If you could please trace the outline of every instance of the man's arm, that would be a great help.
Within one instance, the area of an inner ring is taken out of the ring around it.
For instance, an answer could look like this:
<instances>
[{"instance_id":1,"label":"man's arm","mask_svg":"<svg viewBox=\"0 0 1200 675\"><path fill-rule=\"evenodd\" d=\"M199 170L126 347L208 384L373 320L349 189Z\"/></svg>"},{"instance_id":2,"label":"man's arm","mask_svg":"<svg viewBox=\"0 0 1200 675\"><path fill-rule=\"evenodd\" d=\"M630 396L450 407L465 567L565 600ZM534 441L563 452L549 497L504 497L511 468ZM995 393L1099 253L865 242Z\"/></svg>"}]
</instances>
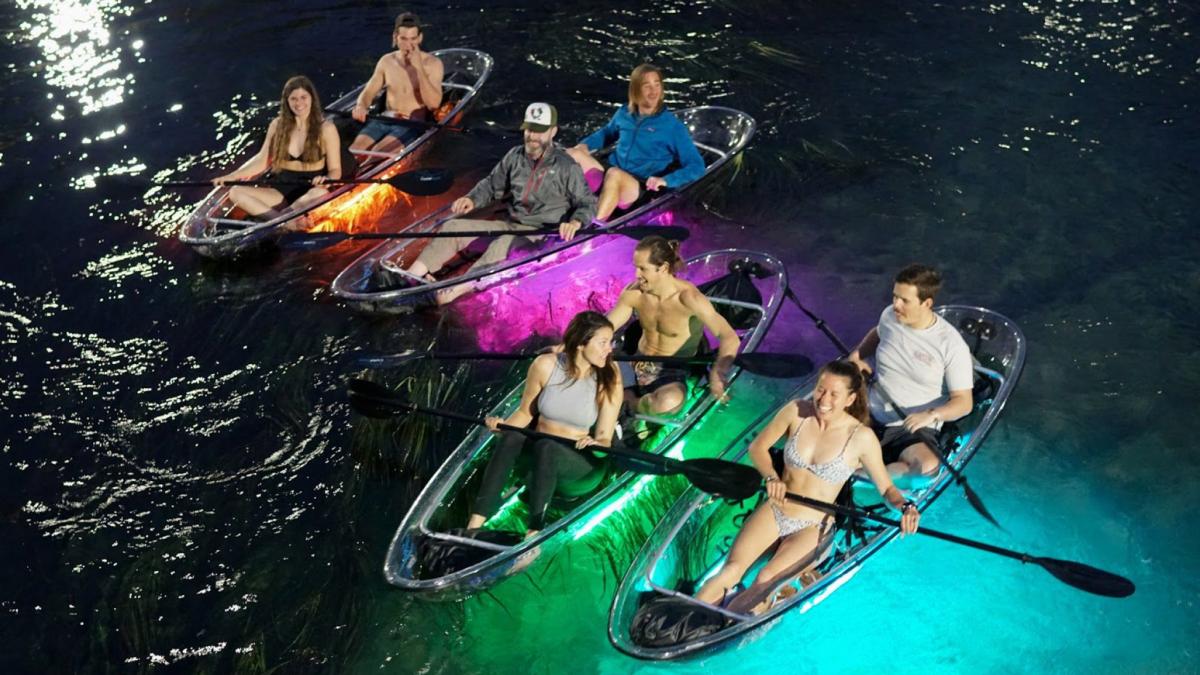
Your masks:
<instances>
[{"instance_id":1,"label":"man's arm","mask_svg":"<svg viewBox=\"0 0 1200 675\"><path fill-rule=\"evenodd\" d=\"M596 195L591 192L584 177L582 170L574 161L570 159L565 184L568 202L572 205L572 209L569 214L568 220L575 221L584 226L589 225L595 217L597 205Z\"/></svg>"},{"instance_id":2,"label":"man's arm","mask_svg":"<svg viewBox=\"0 0 1200 675\"><path fill-rule=\"evenodd\" d=\"M939 406L910 414L904 421L905 428L912 432L927 427L934 427L941 422L956 420L970 413L973 408L973 394L971 389L951 391L947 402Z\"/></svg>"},{"instance_id":3,"label":"man's arm","mask_svg":"<svg viewBox=\"0 0 1200 675\"><path fill-rule=\"evenodd\" d=\"M619 134L619 129L617 123L617 119L621 109L618 110L606 125L581 140L578 144L586 146L589 152L594 152L603 148L615 141Z\"/></svg>"},{"instance_id":4,"label":"man's arm","mask_svg":"<svg viewBox=\"0 0 1200 675\"><path fill-rule=\"evenodd\" d=\"M618 299L617 303L608 313L606 317L613 326L618 329L625 325L632 318L635 307L634 305L637 291L631 287L627 287L621 294Z\"/></svg>"},{"instance_id":5,"label":"man's arm","mask_svg":"<svg viewBox=\"0 0 1200 675\"><path fill-rule=\"evenodd\" d=\"M680 295L681 303L695 314L706 328L716 336L719 342L718 355L710 371L709 379L710 389L714 396L720 398L724 397L726 377L740 346L740 339L736 332L724 317L717 312L710 301L697 289L691 288Z\"/></svg>"},{"instance_id":6,"label":"man's arm","mask_svg":"<svg viewBox=\"0 0 1200 675\"><path fill-rule=\"evenodd\" d=\"M878 346L879 342L878 327L873 327L862 339L857 347L847 356L847 360L855 364L859 369L868 373L873 372L870 366L866 361L866 359L873 357Z\"/></svg>"},{"instance_id":7,"label":"man's arm","mask_svg":"<svg viewBox=\"0 0 1200 675\"><path fill-rule=\"evenodd\" d=\"M365 122L367 113L371 104L385 83L383 64L383 59L379 59L372 75L364 86L357 99L355 107L352 113L352 117L360 122Z\"/></svg>"},{"instance_id":8,"label":"man's arm","mask_svg":"<svg viewBox=\"0 0 1200 675\"><path fill-rule=\"evenodd\" d=\"M479 181L465 197L472 200L475 209L485 208L498 200L508 191L509 178L514 153L521 151L520 145L506 154L493 168L487 177Z\"/></svg>"},{"instance_id":9,"label":"man's arm","mask_svg":"<svg viewBox=\"0 0 1200 675\"><path fill-rule=\"evenodd\" d=\"M706 167L705 163L686 128L681 121L676 120L676 124L672 132L672 144L675 158L680 165L678 169L662 177L667 187L675 189L688 184L698 179L704 174Z\"/></svg>"},{"instance_id":10,"label":"man's arm","mask_svg":"<svg viewBox=\"0 0 1200 675\"><path fill-rule=\"evenodd\" d=\"M416 69L418 75L417 79L421 98L426 108L432 111L437 110L441 104L443 95L442 84L444 72L444 66L439 58L420 52L424 56L422 68Z\"/></svg>"}]
</instances>

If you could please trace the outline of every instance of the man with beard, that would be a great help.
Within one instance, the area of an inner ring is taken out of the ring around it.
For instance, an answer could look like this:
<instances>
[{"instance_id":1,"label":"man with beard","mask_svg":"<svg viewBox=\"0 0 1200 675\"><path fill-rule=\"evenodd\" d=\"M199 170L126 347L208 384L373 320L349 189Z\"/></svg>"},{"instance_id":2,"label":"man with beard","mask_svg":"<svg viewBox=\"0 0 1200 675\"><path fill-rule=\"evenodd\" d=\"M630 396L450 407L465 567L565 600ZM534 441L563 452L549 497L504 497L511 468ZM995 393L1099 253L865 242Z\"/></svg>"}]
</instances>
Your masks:
<instances>
[{"instance_id":1,"label":"man with beard","mask_svg":"<svg viewBox=\"0 0 1200 675\"><path fill-rule=\"evenodd\" d=\"M471 268L495 264L505 259L521 230L534 230L556 225L563 240L570 240L582 225L591 222L595 215L596 199L588 188L580 167L553 140L558 130L556 109L551 104L538 102L527 106L522 127L525 142L508 152L492 171L465 196L453 202L451 209L454 214L463 215L503 200L508 211L506 220L484 220L457 218L445 224L441 232L492 230L507 230L518 234L497 236ZM405 272L409 275L429 280L454 256L473 242L474 236L434 238ZM439 305L448 303L472 289L470 284L462 284L440 291L435 299Z\"/></svg>"},{"instance_id":2,"label":"man with beard","mask_svg":"<svg viewBox=\"0 0 1200 675\"><path fill-rule=\"evenodd\" d=\"M360 94L352 113L354 120L366 123L350 147L359 150L368 148L378 143L374 150L386 152L398 150L425 132L425 123L433 122L431 113L441 105L444 67L440 59L421 50L423 31L417 16L406 12L396 18L393 40L396 50L380 58L372 75ZM370 106L382 87L386 92L386 117L417 122L413 124L375 119L367 120Z\"/></svg>"}]
</instances>

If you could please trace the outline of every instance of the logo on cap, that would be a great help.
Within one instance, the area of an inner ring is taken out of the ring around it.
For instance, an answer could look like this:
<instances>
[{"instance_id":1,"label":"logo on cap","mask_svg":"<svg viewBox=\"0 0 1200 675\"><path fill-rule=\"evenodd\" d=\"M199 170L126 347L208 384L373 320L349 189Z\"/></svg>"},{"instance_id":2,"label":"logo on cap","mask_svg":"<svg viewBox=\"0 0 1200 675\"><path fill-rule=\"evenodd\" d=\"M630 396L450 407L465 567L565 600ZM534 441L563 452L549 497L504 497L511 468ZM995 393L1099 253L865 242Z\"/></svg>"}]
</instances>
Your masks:
<instances>
[{"instance_id":1,"label":"logo on cap","mask_svg":"<svg viewBox=\"0 0 1200 675\"><path fill-rule=\"evenodd\" d=\"M540 133L545 131L557 125L557 113L555 107L547 103L537 102L529 105L526 110L523 123L520 129L526 129Z\"/></svg>"}]
</instances>

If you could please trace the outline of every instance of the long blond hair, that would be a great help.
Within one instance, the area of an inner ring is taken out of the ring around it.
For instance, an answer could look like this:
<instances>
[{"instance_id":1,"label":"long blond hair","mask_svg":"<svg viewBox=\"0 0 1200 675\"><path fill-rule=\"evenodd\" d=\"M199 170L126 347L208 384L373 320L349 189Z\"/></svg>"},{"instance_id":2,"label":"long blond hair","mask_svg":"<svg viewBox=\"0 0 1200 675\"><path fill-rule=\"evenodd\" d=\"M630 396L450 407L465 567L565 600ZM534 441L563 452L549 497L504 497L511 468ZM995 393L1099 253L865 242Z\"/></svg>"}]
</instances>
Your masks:
<instances>
[{"instance_id":1,"label":"long blond hair","mask_svg":"<svg viewBox=\"0 0 1200 675\"><path fill-rule=\"evenodd\" d=\"M640 96L640 89L647 75L652 73L658 75L661 83L663 78L661 70L658 67L648 63L644 63L634 68L631 74L628 93L629 105L629 111L635 115L638 111L638 100ZM656 108L651 114L658 114L665 106L665 86L664 84L663 93Z\"/></svg>"},{"instance_id":2,"label":"long blond hair","mask_svg":"<svg viewBox=\"0 0 1200 675\"><path fill-rule=\"evenodd\" d=\"M297 120L288 103L288 98L296 89L303 89L310 95L312 102L307 122L308 126L300 161L307 163L317 162L324 158L320 140L321 127L324 120L320 99L312 82L306 76L294 76L285 83L282 93L281 102L275 133L271 143L270 154L272 165L290 159L288 150L291 135L297 124Z\"/></svg>"}]
</instances>

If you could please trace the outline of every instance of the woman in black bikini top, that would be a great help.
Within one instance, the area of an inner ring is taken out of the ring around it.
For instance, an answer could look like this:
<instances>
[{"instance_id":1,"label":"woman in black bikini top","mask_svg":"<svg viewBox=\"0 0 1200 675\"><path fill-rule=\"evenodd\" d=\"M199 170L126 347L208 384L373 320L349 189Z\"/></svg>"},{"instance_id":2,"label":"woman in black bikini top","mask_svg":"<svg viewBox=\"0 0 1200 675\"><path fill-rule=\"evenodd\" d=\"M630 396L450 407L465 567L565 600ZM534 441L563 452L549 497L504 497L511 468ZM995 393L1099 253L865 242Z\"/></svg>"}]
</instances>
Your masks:
<instances>
[{"instance_id":1,"label":"woman in black bikini top","mask_svg":"<svg viewBox=\"0 0 1200 675\"><path fill-rule=\"evenodd\" d=\"M248 215L260 219L273 219L282 215L286 206L295 211L328 192L322 185L328 180L341 178L340 142L335 125L324 119L319 97L311 81L303 76L295 76L286 81L282 94L279 114L270 124L263 146L252 158L236 170L213 180L214 184L220 185L227 181L253 179L270 168L269 180L278 183L272 186L233 186L228 198Z\"/></svg>"}]
</instances>

